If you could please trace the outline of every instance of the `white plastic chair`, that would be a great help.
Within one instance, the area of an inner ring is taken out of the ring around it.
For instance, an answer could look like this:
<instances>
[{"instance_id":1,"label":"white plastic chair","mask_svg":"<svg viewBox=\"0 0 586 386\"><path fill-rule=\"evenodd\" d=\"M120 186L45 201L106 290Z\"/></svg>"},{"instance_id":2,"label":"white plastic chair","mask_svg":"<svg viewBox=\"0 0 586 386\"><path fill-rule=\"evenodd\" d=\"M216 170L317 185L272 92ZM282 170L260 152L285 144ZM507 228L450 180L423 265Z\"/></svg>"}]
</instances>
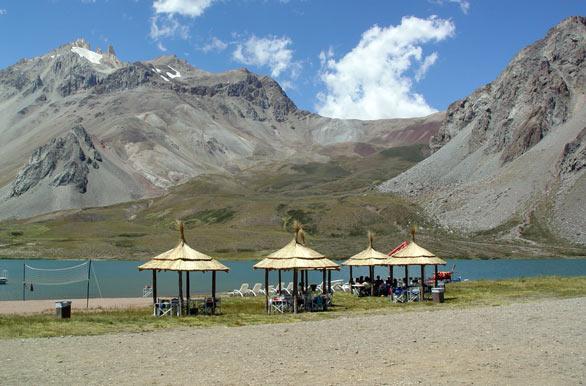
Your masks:
<instances>
[{"instance_id":1,"label":"white plastic chair","mask_svg":"<svg viewBox=\"0 0 586 386\"><path fill-rule=\"evenodd\" d=\"M339 291L343 291L343 280L339 279L337 280L333 280L331 283L331 287L333 292Z\"/></svg>"},{"instance_id":2,"label":"white plastic chair","mask_svg":"<svg viewBox=\"0 0 586 386\"><path fill-rule=\"evenodd\" d=\"M289 282L289 283L286 288L282 288L282 291L286 292L287 294L292 295L293 289L293 282Z\"/></svg>"},{"instance_id":3,"label":"white plastic chair","mask_svg":"<svg viewBox=\"0 0 586 386\"><path fill-rule=\"evenodd\" d=\"M248 283L242 283L240 289L238 290L234 290L232 293L233 297L234 296L238 295L242 297L252 294L254 295L254 293L250 290L249 285Z\"/></svg>"},{"instance_id":4,"label":"white plastic chair","mask_svg":"<svg viewBox=\"0 0 586 386\"><path fill-rule=\"evenodd\" d=\"M262 288L262 284L260 283L255 283L254 287L249 291L251 292L253 296L257 296L261 294L264 294L264 290Z\"/></svg>"}]
</instances>

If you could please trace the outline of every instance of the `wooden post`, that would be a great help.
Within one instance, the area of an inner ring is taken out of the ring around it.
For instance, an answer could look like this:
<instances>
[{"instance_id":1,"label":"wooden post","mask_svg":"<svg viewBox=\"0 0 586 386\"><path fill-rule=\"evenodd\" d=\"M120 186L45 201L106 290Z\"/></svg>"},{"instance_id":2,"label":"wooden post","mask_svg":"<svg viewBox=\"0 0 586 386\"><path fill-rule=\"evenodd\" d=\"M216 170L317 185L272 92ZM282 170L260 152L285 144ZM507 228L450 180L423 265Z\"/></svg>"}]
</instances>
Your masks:
<instances>
[{"instance_id":1,"label":"wooden post","mask_svg":"<svg viewBox=\"0 0 586 386\"><path fill-rule=\"evenodd\" d=\"M434 283L434 287L438 288L438 265L435 265L434 268L434 278L435 276Z\"/></svg>"},{"instance_id":2,"label":"wooden post","mask_svg":"<svg viewBox=\"0 0 586 386\"><path fill-rule=\"evenodd\" d=\"M309 279L309 272L307 269L305 272L305 283L306 287L305 289L306 293L308 291L310 286Z\"/></svg>"},{"instance_id":3,"label":"wooden post","mask_svg":"<svg viewBox=\"0 0 586 386\"><path fill-rule=\"evenodd\" d=\"M269 292L268 288L269 278L269 270L267 269L265 269L265 308L268 314L269 312Z\"/></svg>"},{"instance_id":4,"label":"wooden post","mask_svg":"<svg viewBox=\"0 0 586 386\"><path fill-rule=\"evenodd\" d=\"M212 314L215 314L216 302L216 271L212 271L212 302L213 306L212 310Z\"/></svg>"},{"instance_id":5,"label":"wooden post","mask_svg":"<svg viewBox=\"0 0 586 386\"><path fill-rule=\"evenodd\" d=\"M351 284L353 280L353 267L351 266L349 266L349 283L350 287L352 284Z\"/></svg>"},{"instance_id":6,"label":"wooden post","mask_svg":"<svg viewBox=\"0 0 586 386\"><path fill-rule=\"evenodd\" d=\"M190 303L190 272L188 271L186 271L186 302L187 306L186 308L187 310L186 315L189 315Z\"/></svg>"},{"instance_id":7,"label":"wooden post","mask_svg":"<svg viewBox=\"0 0 586 386\"><path fill-rule=\"evenodd\" d=\"M300 291L303 292L305 291L305 271L301 270L300 272L301 276L301 287Z\"/></svg>"},{"instance_id":8,"label":"wooden post","mask_svg":"<svg viewBox=\"0 0 586 386\"><path fill-rule=\"evenodd\" d=\"M298 273L297 269L294 269L293 272L293 312L296 314L298 310Z\"/></svg>"},{"instance_id":9,"label":"wooden post","mask_svg":"<svg viewBox=\"0 0 586 386\"><path fill-rule=\"evenodd\" d=\"M375 281L374 280L374 266L370 266L369 268L370 272L370 278L371 292L371 296L374 296L374 289L375 291L374 285Z\"/></svg>"},{"instance_id":10,"label":"wooden post","mask_svg":"<svg viewBox=\"0 0 586 386\"><path fill-rule=\"evenodd\" d=\"M405 287L408 287L409 285L408 267L408 265L405 265Z\"/></svg>"},{"instance_id":11,"label":"wooden post","mask_svg":"<svg viewBox=\"0 0 586 386\"><path fill-rule=\"evenodd\" d=\"M180 308L179 313L180 317L182 315L183 307L183 285L182 280L183 278L182 271L178 271L178 290L179 304Z\"/></svg>"},{"instance_id":12,"label":"wooden post","mask_svg":"<svg viewBox=\"0 0 586 386\"><path fill-rule=\"evenodd\" d=\"M215 303L216 293L216 271L212 271L212 297L214 300Z\"/></svg>"},{"instance_id":13,"label":"wooden post","mask_svg":"<svg viewBox=\"0 0 586 386\"><path fill-rule=\"evenodd\" d=\"M331 270L327 270L328 276L328 294L332 292L331 283Z\"/></svg>"},{"instance_id":14,"label":"wooden post","mask_svg":"<svg viewBox=\"0 0 586 386\"><path fill-rule=\"evenodd\" d=\"M421 280L420 287L420 301L423 301L424 299L424 289L425 271L425 267L422 263L421 267L420 278L421 276L420 282Z\"/></svg>"},{"instance_id":15,"label":"wooden post","mask_svg":"<svg viewBox=\"0 0 586 386\"><path fill-rule=\"evenodd\" d=\"M390 291L391 300L394 300L394 292L393 281L394 283L393 266L391 265L389 265L389 271L391 286L391 293Z\"/></svg>"},{"instance_id":16,"label":"wooden post","mask_svg":"<svg viewBox=\"0 0 586 386\"><path fill-rule=\"evenodd\" d=\"M152 283L153 289L152 293L153 299L153 305L155 305L157 301L157 280L156 271L154 268L152 271Z\"/></svg>"},{"instance_id":17,"label":"wooden post","mask_svg":"<svg viewBox=\"0 0 586 386\"><path fill-rule=\"evenodd\" d=\"M282 279L281 275L281 271L279 268L278 273L278 294L281 295L282 287L281 281Z\"/></svg>"},{"instance_id":18,"label":"wooden post","mask_svg":"<svg viewBox=\"0 0 586 386\"><path fill-rule=\"evenodd\" d=\"M322 271L322 294L324 294L324 296L327 292L327 281L326 274L326 270L325 267Z\"/></svg>"}]
</instances>

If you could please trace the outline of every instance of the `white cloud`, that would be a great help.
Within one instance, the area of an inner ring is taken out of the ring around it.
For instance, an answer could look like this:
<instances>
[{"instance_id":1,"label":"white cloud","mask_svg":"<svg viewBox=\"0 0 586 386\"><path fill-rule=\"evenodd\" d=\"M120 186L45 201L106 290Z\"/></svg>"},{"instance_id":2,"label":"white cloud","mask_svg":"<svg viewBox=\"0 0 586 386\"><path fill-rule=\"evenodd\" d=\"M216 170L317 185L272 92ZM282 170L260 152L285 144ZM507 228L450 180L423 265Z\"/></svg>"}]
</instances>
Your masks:
<instances>
[{"instance_id":1,"label":"white cloud","mask_svg":"<svg viewBox=\"0 0 586 386\"><path fill-rule=\"evenodd\" d=\"M470 8L470 4L469 0L428 0L432 3L443 5L445 2L457 4L460 8L463 13L466 14L468 13Z\"/></svg>"},{"instance_id":2,"label":"white cloud","mask_svg":"<svg viewBox=\"0 0 586 386\"><path fill-rule=\"evenodd\" d=\"M7 10L5 9L0 9L0 16L6 15L7 14Z\"/></svg>"},{"instance_id":3,"label":"white cloud","mask_svg":"<svg viewBox=\"0 0 586 386\"><path fill-rule=\"evenodd\" d=\"M415 74L415 78L417 82L421 81L424 78L427 71L436 61L438 57L437 51L432 53L425 58L420 66L417 70Z\"/></svg>"},{"instance_id":4,"label":"white cloud","mask_svg":"<svg viewBox=\"0 0 586 386\"><path fill-rule=\"evenodd\" d=\"M160 51L165 52L167 51L167 48L159 41L158 40L156 47L157 45L157 47Z\"/></svg>"},{"instance_id":5,"label":"white cloud","mask_svg":"<svg viewBox=\"0 0 586 386\"><path fill-rule=\"evenodd\" d=\"M208 43L204 45L201 49L204 53L207 53L212 51L219 52L224 51L228 46L229 45L216 37L212 37Z\"/></svg>"},{"instance_id":6,"label":"white cloud","mask_svg":"<svg viewBox=\"0 0 586 386\"><path fill-rule=\"evenodd\" d=\"M189 28L186 26L180 23L177 19L172 16L153 16L151 19L151 24L149 36L153 39L156 40L163 38L178 36L183 39L187 39L189 35Z\"/></svg>"},{"instance_id":7,"label":"white cloud","mask_svg":"<svg viewBox=\"0 0 586 386\"><path fill-rule=\"evenodd\" d=\"M288 70L293 78L297 76L301 68L301 63L293 61L293 51L290 47L292 43L291 39L287 37L281 37L271 36L260 38L253 35L245 41L237 44L232 56L234 60L247 65L252 65L260 67L268 67L271 72L271 76L276 77Z\"/></svg>"},{"instance_id":8,"label":"white cloud","mask_svg":"<svg viewBox=\"0 0 586 386\"><path fill-rule=\"evenodd\" d=\"M182 17L195 18L200 16L217 0L154 0L153 5L155 14L151 19L151 26L149 35L153 40L157 42L157 47L162 51L166 51L160 40L166 38L171 38L177 36L186 40L189 38L189 27L178 20Z\"/></svg>"},{"instance_id":9,"label":"white cloud","mask_svg":"<svg viewBox=\"0 0 586 386\"><path fill-rule=\"evenodd\" d=\"M358 45L337 61L331 49L320 54L322 65L320 77L327 90L317 95L318 101L316 108L321 115L340 118L372 119L423 116L435 111L425 100L423 96L412 90L413 81L409 75L415 71L416 78L422 79L429 68L437 59L437 53L433 53L425 58L422 63L423 53L422 44L441 41L454 35L455 25L449 20L440 19L434 16L424 19L411 16L403 17L399 25L386 27L375 26L364 32Z\"/></svg>"},{"instance_id":10,"label":"white cloud","mask_svg":"<svg viewBox=\"0 0 586 386\"><path fill-rule=\"evenodd\" d=\"M458 4L460 7L460 8L464 14L467 14L470 8L470 4L469 1L465 0L448 0L449 2Z\"/></svg>"},{"instance_id":11,"label":"white cloud","mask_svg":"<svg viewBox=\"0 0 586 386\"><path fill-rule=\"evenodd\" d=\"M175 14L194 18L202 15L208 7L210 7L215 0L154 0L153 6L157 14L162 14L162 13L174 15Z\"/></svg>"}]
</instances>

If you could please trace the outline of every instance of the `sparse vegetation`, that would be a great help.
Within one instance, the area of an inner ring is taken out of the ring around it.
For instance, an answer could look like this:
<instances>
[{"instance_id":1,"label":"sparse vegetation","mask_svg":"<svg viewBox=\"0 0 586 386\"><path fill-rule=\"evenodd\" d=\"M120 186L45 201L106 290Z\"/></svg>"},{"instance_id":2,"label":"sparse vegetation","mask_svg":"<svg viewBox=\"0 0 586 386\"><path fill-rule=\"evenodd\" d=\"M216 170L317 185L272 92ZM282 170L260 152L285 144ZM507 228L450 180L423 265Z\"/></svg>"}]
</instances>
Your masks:
<instances>
[{"instance_id":1,"label":"sparse vegetation","mask_svg":"<svg viewBox=\"0 0 586 386\"><path fill-rule=\"evenodd\" d=\"M71 320L58 320L51 314L23 316L0 316L0 338L44 337L70 335L94 335L117 332L141 332L167 328L190 327L235 326L315 320L368 313L384 313L482 306L493 306L535 300L545 298L562 298L586 296L586 277L563 278L559 277L537 277L533 278L493 281L478 281L449 284L446 291L446 303L436 304L429 301L422 303L394 304L384 297L357 297L344 293L336 293L334 301L335 305L328 312L274 315L267 315L264 311L264 297L236 298L225 297L223 301L222 315L178 318L156 318L152 317L150 308L113 311L74 311Z\"/></svg>"},{"instance_id":2,"label":"sparse vegetation","mask_svg":"<svg viewBox=\"0 0 586 386\"><path fill-rule=\"evenodd\" d=\"M182 219L188 229L186 236L192 246L202 251L212 253L223 259L258 258L291 239L290 226L295 219L304 223L310 245L334 258L346 257L362 248L367 230L372 230L377 234L376 247L384 252L408 237L409 224L415 223L421 226L417 236L423 245L444 257L475 258L586 255L586 249L560 242L540 243L540 234L535 234L534 243L500 238L516 225L511 223L499 230L471 235L459 235L438 227L433 221L425 217L419 207L398 196L378 193L370 188L373 180L385 180L412 166L421 156L421 145L384 150L362 158L338 157L326 164L284 165L276 170L256 170L239 178L223 175L204 175L172 189L166 196L107 207L60 213L48 219L0 222L0 257L86 258L102 258L141 259L151 257L174 246L177 241L176 219Z\"/></svg>"}]
</instances>

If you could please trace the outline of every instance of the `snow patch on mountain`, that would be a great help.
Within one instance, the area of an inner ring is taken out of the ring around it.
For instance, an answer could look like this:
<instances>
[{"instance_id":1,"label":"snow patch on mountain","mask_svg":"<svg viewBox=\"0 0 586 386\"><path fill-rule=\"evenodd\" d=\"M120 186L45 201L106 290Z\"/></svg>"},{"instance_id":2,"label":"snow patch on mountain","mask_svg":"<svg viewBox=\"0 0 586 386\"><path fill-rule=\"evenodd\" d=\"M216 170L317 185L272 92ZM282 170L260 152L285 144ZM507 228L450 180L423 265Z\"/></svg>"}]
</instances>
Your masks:
<instances>
[{"instance_id":1,"label":"snow patch on mountain","mask_svg":"<svg viewBox=\"0 0 586 386\"><path fill-rule=\"evenodd\" d=\"M100 64L102 57L102 55L93 51L90 50L82 47L77 47L75 46L71 48L71 51L88 60L89 61L94 64Z\"/></svg>"}]
</instances>

